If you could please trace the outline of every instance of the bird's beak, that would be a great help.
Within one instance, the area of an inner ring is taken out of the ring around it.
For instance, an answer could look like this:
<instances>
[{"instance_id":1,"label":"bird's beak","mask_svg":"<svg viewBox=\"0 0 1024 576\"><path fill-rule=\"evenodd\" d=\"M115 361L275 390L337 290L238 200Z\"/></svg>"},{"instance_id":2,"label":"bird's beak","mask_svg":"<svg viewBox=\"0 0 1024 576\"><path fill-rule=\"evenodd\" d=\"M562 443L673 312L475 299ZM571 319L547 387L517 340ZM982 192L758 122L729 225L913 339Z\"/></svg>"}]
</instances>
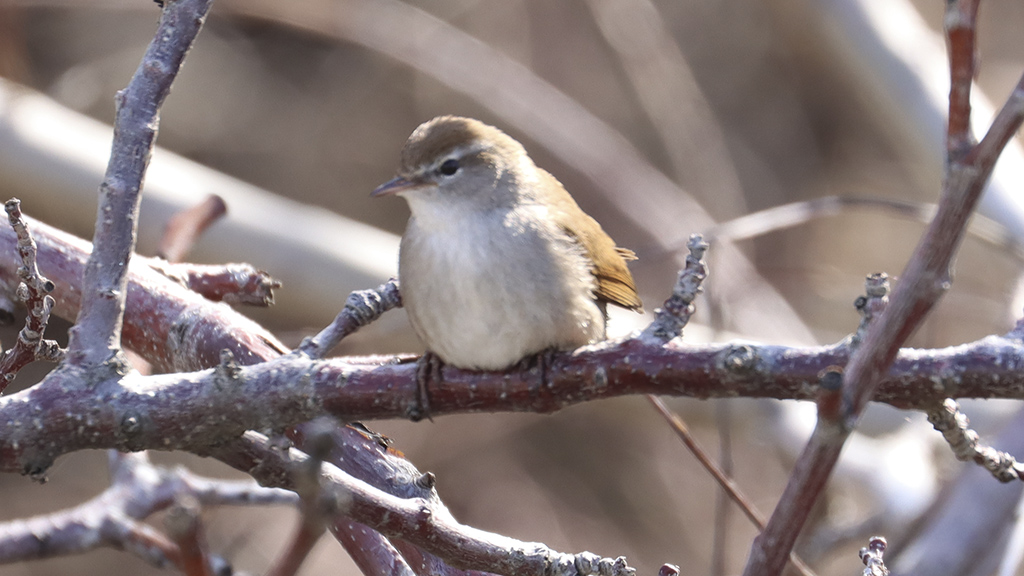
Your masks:
<instances>
[{"instance_id":1,"label":"bird's beak","mask_svg":"<svg viewBox=\"0 0 1024 576\"><path fill-rule=\"evenodd\" d=\"M377 197L393 195L422 186L422 183L411 180L398 176L380 185L371 193L370 197Z\"/></svg>"}]
</instances>

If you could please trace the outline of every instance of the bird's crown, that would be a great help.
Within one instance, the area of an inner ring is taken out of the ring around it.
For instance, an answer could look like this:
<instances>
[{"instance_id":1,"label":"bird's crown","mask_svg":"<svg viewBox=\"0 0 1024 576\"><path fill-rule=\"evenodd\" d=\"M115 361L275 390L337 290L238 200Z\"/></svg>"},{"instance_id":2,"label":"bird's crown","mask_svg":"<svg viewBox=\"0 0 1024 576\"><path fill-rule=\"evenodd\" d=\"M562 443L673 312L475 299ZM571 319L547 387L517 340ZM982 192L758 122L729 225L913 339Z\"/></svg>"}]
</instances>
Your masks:
<instances>
[{"instance_id":1,"label":"bird's crown","mask_svg":"<svg viewBox=\"0 0 1024 576\"><path fill-rule=\"evenodd\" d=\"M497 128L474 119L455 116L440 116L424 123L415 129L402 149L400 173L413 174L447 158L456 158L479 153L485 153L499 157L513 158L526 153L521 144Z\"/></svg>"}]
</instances>

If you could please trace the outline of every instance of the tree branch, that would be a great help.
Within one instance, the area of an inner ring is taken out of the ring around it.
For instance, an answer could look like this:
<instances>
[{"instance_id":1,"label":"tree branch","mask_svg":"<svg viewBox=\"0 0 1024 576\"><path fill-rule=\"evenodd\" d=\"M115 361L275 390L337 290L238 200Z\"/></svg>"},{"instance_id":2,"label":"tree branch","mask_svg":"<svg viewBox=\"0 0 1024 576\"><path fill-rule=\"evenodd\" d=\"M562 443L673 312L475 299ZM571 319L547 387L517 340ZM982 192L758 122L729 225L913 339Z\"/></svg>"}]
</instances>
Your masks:
<instances>
[{"instance_id":1,"label":"tree branch","mask_svg":"<svg viewBox=\"0 0 1024 576\"><path fill-rule=\"evenodd\" d=\"M0 564L79 553L101 547L111 547L128 551L159 567L178 564L179 552L177 546L166 537L141 521L172 505L179 496L188 495L205 505L244 504L297 504L298 498L293 492L272 488L263 488L250 481L241 482L200 478L182 468L171 469L151 464L145 454L111 454L113 479L110 487L98 496L71 509L24 520L0 523Z\"/></svg>"},{"instance_id":2,"label":"tree branch","mask_svg":"<svg viewBox=\"0 0 1024 576\"><path fill-rule=\"evenodd\" d=\"M967 222L977 203L1002 148L1024 119L1019 89L1003 107L985 138L960 160L952 158L943 188L943 195L936 216L924 234L897 285L891 301L879 319L872 324L844 372L840 420L820 419L811 438L797 462L783 495L764 532L755 539L744 575L774 575L780 573L814 503L818 499L846 441L863 409L875 393L902 345L950 285L950 263L962 239ZM961 40L970 45L969 51L973 56L973 31L967 39L958 40L957 26L964 22L962 15L976 13L977 0L961 0L947 4L946 30L950 35L953 93L968 97L970 92L956 88L957 82L963 82L964 63L960 61L968 50L956 44ZM951 117L957 110L969 116L969 102L956 100L951 94ZM949 139L959 138L964 120L951 118Z\"/></svg>"},{"instance_id":3,"label":"tree branch","mask_svg":"<svg viewBox=\"0 0 1024 576\"><path fill-rule=\"evenodd\" d=\"M76 324L71 330L67 361L73 365L98 366L109 363L115 371L123 369L124 361L118 359L128 280L128 264L135 247L141 188L157 134L159 112L184 59L203 23L212 0L177 0L165 6L155 36L128 86L116 95L115 134L108 168L100 190L92 257L85 268L82 283L82 307Z\"/></svg>"},{"instance_id":4,"label":"tree branch","mask_svg":"<svg viewBox=\"0 0 1024 576\"><path fill-rule=\"evenodd\" d=\"M11 227L17 239L16 245L21 264L17 269L19 280L17 293L28 310L25 325L19 333L14 347L4 352L0 360L0 394L12 382L17 374L23 367L36 360L59 361L64 358L64 350L54 341L43 338L55 300L49 293L53 291L55 284L40 274L37 264L38 247L29 230L20 208L20 200L12 199L5 202L5 207Z\"/></svg>"},{"instance_id":5,"label":"tree branch","mask_svg":"<svg viewBox=\"0 0 1024 576\"><path fill-rule=\"evenodd\" d=\"M431 483L421 481L424 475L404 474L391 482L399 482L405 477L405 496L398 496L359 481L334 466L325 464L321 469L322 488L333 493L341 513L369 526L387 536L409 542L444 558L445 562L455 568L485 570L501 574L548 576L584 576L600 574L610 576L631 576L635 574L622 557L615 559L605 558L589 553L570 554L560 553L538 543L523 542L459 524L440 501ZM234 443L214 449L214 455L223 461L250 474L264 484L293 489L291 472L308 457L300 452L269 449L265 438L254 432L248 432ZM392 484L391 491L399 491L399 486Z\"/></svg>"}]
</instances>

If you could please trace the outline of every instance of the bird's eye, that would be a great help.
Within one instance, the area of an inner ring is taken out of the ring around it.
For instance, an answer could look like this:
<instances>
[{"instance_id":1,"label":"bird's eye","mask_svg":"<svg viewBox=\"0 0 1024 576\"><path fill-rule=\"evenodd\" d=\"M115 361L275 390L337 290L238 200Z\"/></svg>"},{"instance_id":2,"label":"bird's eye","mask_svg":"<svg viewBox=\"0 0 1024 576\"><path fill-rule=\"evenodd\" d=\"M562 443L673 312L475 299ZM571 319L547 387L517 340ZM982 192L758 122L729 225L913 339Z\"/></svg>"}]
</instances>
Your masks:
<instances>
[{"instance_id":1,"label":"bird's eye","mask_svg":"<svg viewBox=\"0 0 1024 576\"><path fill-rule=\"evenodd\" d=\"M439 166L438 171L441 175L449 176L454 175L458 171L459 167L459 161L455 159L447 159Z\"/></svg>"}]
</instances>

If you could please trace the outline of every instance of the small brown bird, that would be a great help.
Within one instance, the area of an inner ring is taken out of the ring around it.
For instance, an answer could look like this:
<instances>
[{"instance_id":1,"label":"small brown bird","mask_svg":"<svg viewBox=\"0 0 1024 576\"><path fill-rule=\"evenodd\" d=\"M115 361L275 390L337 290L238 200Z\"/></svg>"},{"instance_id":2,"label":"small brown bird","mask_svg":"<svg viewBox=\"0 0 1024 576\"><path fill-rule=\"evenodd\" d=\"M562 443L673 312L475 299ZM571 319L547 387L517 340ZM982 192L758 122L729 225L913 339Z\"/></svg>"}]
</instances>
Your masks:
<instances>
[{"instance_id":1,"label":"small brown bird","mask_svg":"<svg viewBox=\"0 0 1024 576\"><path fill-rule=\"evenodd\" d=\"M403 301L412 325L429 350L449 365L470 369L504 369L526 357L551 349L567 350L604 339L607 302L638 312L643 307L625 261L637 258L632 251L617 247L596 221L583 212L557 179L534 164L521 144L498 129L467 117L441 116L419 126L404 145L397 177L375 189L372 196L401 195L408 203L412 214L400 245L399 272Z\"/></svg>"}]
</instances>

